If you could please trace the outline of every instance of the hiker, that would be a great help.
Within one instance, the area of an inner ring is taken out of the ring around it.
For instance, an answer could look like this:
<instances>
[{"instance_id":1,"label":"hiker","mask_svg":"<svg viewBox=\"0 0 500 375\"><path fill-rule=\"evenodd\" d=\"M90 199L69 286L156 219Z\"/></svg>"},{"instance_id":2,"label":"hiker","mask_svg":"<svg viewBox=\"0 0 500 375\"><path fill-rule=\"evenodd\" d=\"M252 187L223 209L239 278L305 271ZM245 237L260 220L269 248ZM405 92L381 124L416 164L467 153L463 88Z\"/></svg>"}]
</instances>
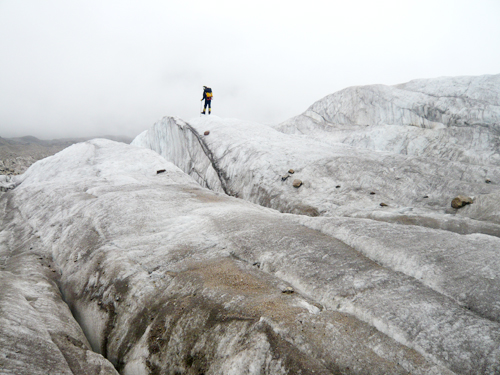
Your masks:
<instances>
[{"instance_id":1,"label":"hiker","mask_svg":"<svg viewBox=\"0 0 500 375\"><path fill-rule=\"evenodd\" d=\"M201 101L205 100L203 111L202 110L201 114L205 114L206 112L206 108L208 105L208 114L211 114L211 101L213 97L212 90L212 89L206 86L203 86L204 91L203 92L203 97L201 100Z\"/></svg>"}]
</instances>

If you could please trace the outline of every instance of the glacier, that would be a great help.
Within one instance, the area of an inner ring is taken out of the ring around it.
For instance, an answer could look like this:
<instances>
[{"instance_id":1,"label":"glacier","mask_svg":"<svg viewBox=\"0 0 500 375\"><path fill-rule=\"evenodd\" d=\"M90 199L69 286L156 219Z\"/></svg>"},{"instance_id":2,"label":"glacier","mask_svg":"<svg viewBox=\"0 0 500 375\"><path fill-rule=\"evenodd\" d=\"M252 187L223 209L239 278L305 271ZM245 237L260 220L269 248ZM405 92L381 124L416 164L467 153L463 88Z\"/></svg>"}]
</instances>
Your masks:
<instances>
[{"instance_id":1,"label":"glacier","mask_svg":"<svg viewBox=\"0 0 500 375\"><path fill-rule=\"evenodd\" d=\"M451 373L442 362L428 359L417 351L388 336L352 314L325 306L321 301L336 297L348 305L353 286L366 290L360 283L369 282L383 295L390 292L388 285L419 289L408 278L386 271L358 254L342 242L299 224L293 216L284 216L276 211L203 188L189 176L154 152L105 140L95 140L73 146L30 167L17 187L2 196L3 207L15 207L16 216L5 222L1 233L12 238L7 242L18 247L2 249L2 260L5 265L18 257L24 257L25 270L18 277L30 279L34 269L51 276L54 301L66 301L80 328L78 346L100 359L99 373L112 373L103 356L122 374L177 373L336 373L340 372L401 373ZM472 320L481 335L481 351L491 351L496 339L496 325L460 309L456 312L467 321ZM28 302L41 282L35 279L26 285L23 297L28 303L21 304L18 311L9 312L0 327L2 334L10 329L10 322L21 319L34 309ZM58 306L48 305L45 310L53 315L54 322L40 326L50 333L45 340L57 347L52 329L59 326L65 338L71 329L63 324L68 318L57 314ZM11 373L46 373L32 362L19 371L16 358L2 358L2 368L13 369ZM314 273L340 262L350 266L325 276L337 279L333 290L330 281L318 283ZM48 355L36 344L37 332L30 332L24 343L34 360ZM39 242L33 247L17 231L28 231ZM453 337L453 345L474 345L467 338ZM16 347L17 338L13 333L2 346ZM483 369L495 365L487 360L480 360ZM71 369L74 373L86 373L74 365ZM378 275L376 280L369 281L371 272ZM50 363L64 362L54 356ZM427 288L423 293L436 294Z\"/></svg>"},{"instance_id":2,"label":"glacier","mask_svg":"<svg viewBox=\"0 0 500 375\"><path fill-rule=\"evenodd\" d=\"M135 138L131 145L100 139L79 143L32 165L23 175L2 177L0 237L0 374L161 374L500 374L500 221L498 131L500 123L500 75L419 80L395 86L376 85L344 89L313 104L305 113L274 126L210 115L186 121L176 117L165 117ZM473 203L456 210L449 204L457 194L471 197Z\"/></svg>"}]
</instances>

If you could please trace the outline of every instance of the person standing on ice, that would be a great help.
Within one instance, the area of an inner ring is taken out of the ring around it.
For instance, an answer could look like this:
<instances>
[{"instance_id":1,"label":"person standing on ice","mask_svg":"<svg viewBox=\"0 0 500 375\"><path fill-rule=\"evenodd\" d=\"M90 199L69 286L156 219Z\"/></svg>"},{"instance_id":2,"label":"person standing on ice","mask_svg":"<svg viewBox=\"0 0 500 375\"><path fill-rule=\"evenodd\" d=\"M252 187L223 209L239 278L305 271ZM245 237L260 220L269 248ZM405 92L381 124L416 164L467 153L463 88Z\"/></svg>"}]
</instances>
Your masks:
<instances>
[{"instance_id":1,"label":"person standing on ice","mask_svg":"<svg viewBox=\"0 0 500 375\"><path fill-rule=\"evenodd\" d=\"M208 114L211 114L211 101L213 97L212 90L212 89L206 86L203 86L204 91L203 92L203 97L201 100L201 101L205 100L203 111L202 110L201 114L205 114L206 112L206 108L208 105Z\"/></svg>"}]
</instances>

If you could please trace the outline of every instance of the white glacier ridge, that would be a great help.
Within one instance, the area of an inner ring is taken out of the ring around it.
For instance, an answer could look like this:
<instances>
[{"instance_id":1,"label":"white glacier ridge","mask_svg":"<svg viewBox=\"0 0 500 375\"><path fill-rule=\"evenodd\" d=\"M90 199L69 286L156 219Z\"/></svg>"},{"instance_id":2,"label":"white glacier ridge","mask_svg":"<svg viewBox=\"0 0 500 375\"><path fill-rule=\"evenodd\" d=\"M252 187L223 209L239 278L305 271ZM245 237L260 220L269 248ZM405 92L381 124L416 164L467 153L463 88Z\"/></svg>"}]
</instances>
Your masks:
<instances>
[{"instance_id":1,"label":"white glacier ridge","mask_svg":"<svg viewBox=\"0 0 500 375\"><path fill-rule=\"evenodd\" d=\"M377 85L350 87L325 97L312 105L303 113L278 125L277 129L287 133L306 134L336 143L343 143L359 148L450 160L483 165L500 165L499 145L500 115L500 74L474 77L445 77L437 79L416 80L403 84L393 86Z\"/></svg>"}]
</instances>

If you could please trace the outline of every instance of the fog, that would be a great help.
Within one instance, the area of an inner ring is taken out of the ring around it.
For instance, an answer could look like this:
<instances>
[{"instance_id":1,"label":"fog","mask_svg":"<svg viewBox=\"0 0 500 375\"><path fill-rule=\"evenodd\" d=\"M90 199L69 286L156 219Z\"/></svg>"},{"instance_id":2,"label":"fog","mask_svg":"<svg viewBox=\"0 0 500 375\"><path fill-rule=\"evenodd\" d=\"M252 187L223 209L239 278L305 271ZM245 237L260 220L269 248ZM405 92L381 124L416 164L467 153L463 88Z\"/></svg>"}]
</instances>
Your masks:
<instances>
[{"instance_id":1,"label":"fog","mask_svg":"<svg viewBox=\"0 0 500 375\"><path fill-rule=\"evenodd\" d=\"M213 88L213 113L224 118L237 118L265 123L278 123L302 112L316 100L348 86L380 83L395 84L418 78L445 76L500 74L500 3L496 0L443 0L399 1L395 0L299 1L282 0L241 2L217 0L107 1L0 0L0 137L33 135L43 139L107 135L135 136L165 115L175 115L187 120L199 116L203 84Z\"/></svg>"}]
</instances>

